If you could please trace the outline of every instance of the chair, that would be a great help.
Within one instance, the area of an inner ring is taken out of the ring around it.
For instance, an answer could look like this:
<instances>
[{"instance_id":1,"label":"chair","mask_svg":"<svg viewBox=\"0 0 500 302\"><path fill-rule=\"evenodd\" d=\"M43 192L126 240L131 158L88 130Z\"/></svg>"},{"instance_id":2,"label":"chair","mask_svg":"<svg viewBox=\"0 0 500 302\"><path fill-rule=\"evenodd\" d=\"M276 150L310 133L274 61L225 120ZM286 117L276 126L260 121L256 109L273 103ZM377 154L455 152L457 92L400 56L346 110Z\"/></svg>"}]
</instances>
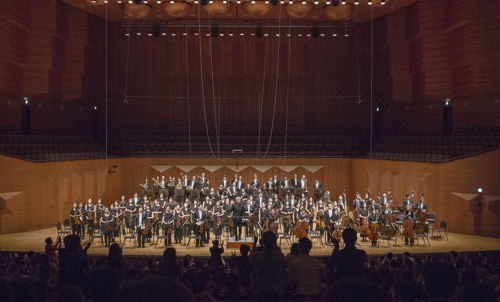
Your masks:
<instances>
[{"instance_id":1,"label":"chair","mask_svg":"<svg viewBox=\"0 0 500 302\"><path fill-rule=\"evenodd\" d=\"M430 247L429 234L429 226L425 226L423 232L424 233L417 233L416 232L415 237L417 240L417 247L419 244L419 239L422 239L424 242L425 245L425 239L427 239L427 242Z\"/></svg>"},{"instance_id":2,"label":"chair","mask_svg":"<svg viewBox=\"0 0 500 302\"><path fill-rule=\"evenodd\" d=\"M136 240L137 240L136 236L136 232L134 228L132 228L131 230L130 228L130 233L128 235L124 235L123 240L124 238L124 244L128 238L129 242L130 243L133 239L133 247L135 250L136 244Z\"/></svg>"},{"instance_id":3,"label":"chair","mask_svg":"<svg viewBox=\"0 0 500 302\"><path fill-rule=\"evenodd\" d=\"M191 230L188 237L188 241L186 245L186 249L187 249L190 243L190 242L192 239L196 241L195 242L198 240L201 240L200 236L198 236L195 234L191 233Z\"/></svg>"},{"instance_id":4,"label":"chair","mask_svg":"<svg viewBox=\"0 0 500 302\"><path fill-rule=\"evenodd\" d=\"M56 222L56 226L58 238L60 235L63 238L67 235L71 234L69 230L63 230L61 226L60 222Z\"/></svg>"},{"instance_id":5,"label":"chair","mask_svg":"<svg viewBox=\"0 0 500 302\"><path fill-rule=\"evenodd\" d=\"M92 242L97 238L100 239L102 244L104 244L103 235L103 234L101 231L101 227L100 223L96 222L95 222L93 226L93 229L91 234L89 234L89 241Z\"/></svg>"},{"instance_id":6,"label":"chair","mask_svg":"<svg viewBox=\"0 0 500 302\"><path fill-rule=\"evenodd\" d=\"M162 240L165 242L165 247L169 246L168 245L168 235L165 234L164 229L162 232L162 235L156 237L156 240L154 246L154 250L158 244L159 241ZM173 234L170 235L173 236Z\"/></svg>"},{"instance_id":7,"label":"chair","mask_svg":"<svg viewBox=\"0 0 500 302\"><path fill-rule=\"evenodd\" d=\"M70 219L65 219L63 222L64 229L62 230L67 231L71 232L72 231L71 222L70 224Z\"/></svg>"},{"instance_id":8,"label":"chair","mask_svg":"<svg viewBox=\"0 0 500 302\"><path fill-rule=\"evenodd\" d=\"M433 233L434 232L437 232L438 234L436 238L437 241L440 238L442 238L440 234L444 232L447 240L448 240L447 231L447 222L445 221L441 221L438 229L434 229Z\"/></svg>"},{"instance_id":9,"label":"chair","mask_svg":"<svg viewBox=\"0 0 500 302\"><path fill-rule=\"evenodd\" d=\"M309 234L308 234L311 239L316 239L320 243L323 248L325 248L323 240L323 236L320 233L316 232L311 232L310 230Z\"/></svg>"}]
</instances>

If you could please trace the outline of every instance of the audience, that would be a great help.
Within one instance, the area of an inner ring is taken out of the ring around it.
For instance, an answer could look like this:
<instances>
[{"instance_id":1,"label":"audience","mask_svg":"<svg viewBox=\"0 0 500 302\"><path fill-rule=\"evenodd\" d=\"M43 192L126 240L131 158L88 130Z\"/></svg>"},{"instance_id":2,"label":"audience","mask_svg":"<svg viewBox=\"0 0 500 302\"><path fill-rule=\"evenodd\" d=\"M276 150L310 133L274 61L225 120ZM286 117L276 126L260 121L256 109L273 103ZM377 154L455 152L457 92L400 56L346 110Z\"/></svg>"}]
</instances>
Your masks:
<instances>
[{"instance_id":1,"label":"audience","mask_svg":"<svg viewBox=\"0 0 500 302\"><path fill-rule=\"evenodd\" d=\"M250 261L255 265L255 280L254 289L256 293L266 288L270 288L276 291L281 296L283 293L282 272L285 262L285 257L277 247L276 243L277 239L275 234L272 232L264 232L262 240L264 248L261 252L255 251L251 254Z\"/></svg>"},{"instance_id":2,"label":"audience","mask_svg":"<svg viewBox=\"0 0 500 302\"><path fill-rule=\"evenodd\" d=\"M67 236L59 255L50 261L47 253L0 253L0 301L76 302L85 301L101 302L146 301L187 301L204 302L227 301L294 301L357 301L368 302L372 301L435 302L443 301L460 302L478 301L483 302L498 301L500 267L498 252L480 253L462 253L452 252L446 255L411 255L406 252L402 255L388 254L384 257L373 256L368 258L364 252L355 248L356 234L347 229L342 233L346 248L340 249L337 242L330 259L313 258L310 254L313 243L307 238L300 239L286 258L276 244L276 237L272 232L265 233L259 246L255 245L251 252L248 245L241 245L239 257L234 253L227 259L218 260L219 256L207 262L200 259L194 260L190 255L177 260L176 249L167 248L160 259L142 257L128 264L121 253L121 248L116 243L110 246L108 255L89 259L80 245L80 239L76 236Z\"/></svg>"},{"instance_id":3,"label":"audience","mask_svg":"<svg viewBox=\"0 0 500 302\"><path fill-rule=\"evenodd\" d=\"M297 293L305 298L309 297L313 298L319 298L322 288L323 274L324 276L322 265L318 260L310 256L309 253L312 248L312 241L305 237L300 239L299 238L298 247L299 245L300 256L291 262L288 268L288 276L292 283L296 288Z\"/></svg>"}]
</instances>

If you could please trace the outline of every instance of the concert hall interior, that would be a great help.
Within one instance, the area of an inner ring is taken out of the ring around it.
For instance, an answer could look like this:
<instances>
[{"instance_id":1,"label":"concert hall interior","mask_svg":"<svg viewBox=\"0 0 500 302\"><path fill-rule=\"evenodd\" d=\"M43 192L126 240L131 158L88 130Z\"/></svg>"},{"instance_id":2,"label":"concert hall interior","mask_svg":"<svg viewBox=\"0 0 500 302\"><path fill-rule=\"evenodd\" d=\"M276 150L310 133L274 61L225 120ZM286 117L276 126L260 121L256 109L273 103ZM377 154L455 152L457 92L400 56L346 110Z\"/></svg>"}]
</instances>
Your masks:
<instances>
[{"instance_id":1,"label":"concert hall interior","mask_svg":"<svg viewBox=\"0 0 500 302\"><path fill-rule=\"evenodd\" d=\"M125 256L162 255L166 246L176 248L178 254L210 259L212 240L219 239L227 258L243 244L252 246L268 232L276 233L277 243L286 255L292 244L305 237L313 241L311 256L329 257L346 228L357 231L357 248L377 257L388 252L428 255L451 252L499 251L500 241L500 1L438 0L306 0L302 1L226 0L121 1L113 0L2 0L0 8L0 251L14 252L43 251L45 238L78 234L82 246L90 242L89 256L107 255L110 244L119 243Z\"/></svg>"}]
</instances>

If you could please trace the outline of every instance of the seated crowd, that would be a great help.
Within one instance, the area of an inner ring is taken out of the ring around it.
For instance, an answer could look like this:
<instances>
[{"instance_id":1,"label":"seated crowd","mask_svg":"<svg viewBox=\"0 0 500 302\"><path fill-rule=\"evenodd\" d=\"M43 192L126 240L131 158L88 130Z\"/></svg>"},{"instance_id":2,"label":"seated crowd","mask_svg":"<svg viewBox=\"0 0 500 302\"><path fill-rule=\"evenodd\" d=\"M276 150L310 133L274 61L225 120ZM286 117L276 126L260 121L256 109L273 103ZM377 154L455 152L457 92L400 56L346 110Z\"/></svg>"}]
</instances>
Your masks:
<instances>
[{"instance_id":1,"label":"seated crowd","mask_svg":"<svg viewBox=\"0 0 500 302\"><path fill-rule=\"evenodd\" d=\"M46 252L42 254L31 252L24 254L0 253L0 301L93 301L97 302L116 301L345 301L479 301L484 302L497 301L500 288L500 262L495 253L462 254L454 252L440 256L413 256L406 252L402 255L388 254L384 257L368 257L364 251L355 248L356 234L351 228L343 231L343 241L345 246L341 249L338 241L334 239L335 247L330 258L319 260L309 255L313 244L308 238L302 238L291 246L290 252L286 256L277 245L275 234L266 232L258 245L256 241L252 250L248 245L241 245L239 257L234 253L224 259L221 255L224 251L215 240L211 249L211 257L206 263L201 260L196 261L188 255L178 260L175 248L167 248L160 259L150 259L144 256L139 259L128 259L135 264L129 264L122 254L120 246L115 243L110 246L108 255L94 260L86 255L89 244L82 249L79 236L71 235L64 238L64 248L59 248L59 240L54 244L49 237L46 241Z\"/></svg>"}]
</instances>

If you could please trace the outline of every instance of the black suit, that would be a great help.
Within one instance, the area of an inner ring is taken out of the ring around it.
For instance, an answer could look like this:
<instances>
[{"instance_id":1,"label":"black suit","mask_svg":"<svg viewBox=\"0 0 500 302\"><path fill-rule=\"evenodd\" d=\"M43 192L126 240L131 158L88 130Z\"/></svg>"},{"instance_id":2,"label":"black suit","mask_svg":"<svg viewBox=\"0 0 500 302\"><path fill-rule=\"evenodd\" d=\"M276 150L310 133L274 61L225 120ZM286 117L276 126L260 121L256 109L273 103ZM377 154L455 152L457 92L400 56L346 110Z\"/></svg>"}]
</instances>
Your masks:
<instances>
[{"instance_id":1,"label":"black suit","mask_svg":"<svg viewBox=\"0 0 500 302\"><path fill-rule=\"evenodd\" d=\"M204 220L208 219L206 212L201 211L198 209L194 211L193 212L193 221L195 234L201 239L197 239L196 244L196 246L203 246L203 238L200 238L204 236L203 232L200 232L200 225L196 223L201 222L202 225L204 221Z\"/></svg>"},{"instance_id":2,"label":"black suit","mask_svg":"<svg viewBox=\"0 0 500 302\"><path fill-rule=\"evenodd\" d=\"M220 184L224 185L222 186L224 187L228 187L230 184L228 180L221 180Z\"/></svg>"},{"instance_id":3,"label":"black suit","mask_svg":"<svg viewBox=\"0 0 500 302\"><path fill-rule=\"evenodd\" d=\"M321 193L322 191L322 183L320 182L316 183L316 181L313 185L313 189L316 188L317 188L321 189ZM316 201L321 199L322 198L322 194L314 194L314 200Z\"/></svg>"},{"instance_id":4,"label":"black suit","mask_svg":"<svg viewBox=\"0 0 500 302\"><path fill-rule=\"evenodd\" d=\"M252 236L253 232L252 231L253 229L251 228L249 229L247 221L250 220L251 220L252 217L251 217L255 210L253 205L246 203L243 207L244 215L247 216L251 216L247 218L245 218L244 226L245 224L245 232L246 236Z\"/></svg>"},{"instance_id":5,"label":"black suit","mask_svg":"<svg viewBox=\"0 0 500 302\"><path fill-rule=\"evenodd\" d=\"M141 246L144 247L145 245L145 241L146 235L145 235L142 233L143 229L143 227L146 223L147 217L145 213L138 213L136 217L135 218L135 224L137 235L138 246L141 247ZM142 214L142 218L141 216Z\"/></svg>"},{"instance_id":6,"label":"black suit","mask_svg":"<svg viewBox=\"0 0 500 302\"><path fill-rule=\"evenodd\" d=\"M251 184L252 189L253 188L257 188L256 189L260 188L260 181L257 179L253 179L250 184Z\"/></svg>"},{"instance_id":7,"label":"black suit","mask_svg":"<svg viewBox=\"0 0 500 302\"><path fill-rule=\"evenodd\" d=\"M423 201L422 202L418 202L416 205L417 208L421 208L423 210L427 211L428 209L427 203Z\"/></svg>"},{"instance_id":8,"label":"black suit","mask_svg":"<svg viewBox=\"0 0 500 302\"><path fill-rule=\"evenodd\" d=\"M245 187L245 182L243 181L236 181L236 187L240 190L244 189Z\"/></svg>"},{"instance_id":9,"label":"black suit","mask_svg":"<svg viewBox=\"0 0 500 302\"><path fill-rule=\"evenodd\" d=\"M190 186L191 182L191 180L187 178L186 178L182 180L183 186L188 187L186 186Z\"/></svg>"},{"instance_id":10,"label":"black suit","mask_svg":"<svg viewBox=\"0 0 500 302\"><path fill-rule=\"evenodd\" d=\"M291 181L293 187L298 188L300 188L301 182L300 184L300 179L296 178L293 178Z\"/></svg>"},{"instance_id":11,"label":"black suit","mask_svg":"<svg viewBox=\"0 0 500 302\"><path fill-rule=\"evenodd\" d=\"M407 205L410 204L411 204L413 207L414 203L413 199L405 199L403 202L403 208L406 210Z\"/></svg>"},{"instance_id":12,"label":"black suit","mask_svg":"<svg viewBox=\"0 0 500 302\"><path fill-rule=\"evenodd\" d=\"M233 229L234 234L237 240L241 239L242 225L242 218L240 217L234 217L236 218L232 218L234 224ZM238 204L239 203L235 203L231 206L230 210L231 216L244 216L244 208L242 203Z\"/></svg>"}]
</instances>

